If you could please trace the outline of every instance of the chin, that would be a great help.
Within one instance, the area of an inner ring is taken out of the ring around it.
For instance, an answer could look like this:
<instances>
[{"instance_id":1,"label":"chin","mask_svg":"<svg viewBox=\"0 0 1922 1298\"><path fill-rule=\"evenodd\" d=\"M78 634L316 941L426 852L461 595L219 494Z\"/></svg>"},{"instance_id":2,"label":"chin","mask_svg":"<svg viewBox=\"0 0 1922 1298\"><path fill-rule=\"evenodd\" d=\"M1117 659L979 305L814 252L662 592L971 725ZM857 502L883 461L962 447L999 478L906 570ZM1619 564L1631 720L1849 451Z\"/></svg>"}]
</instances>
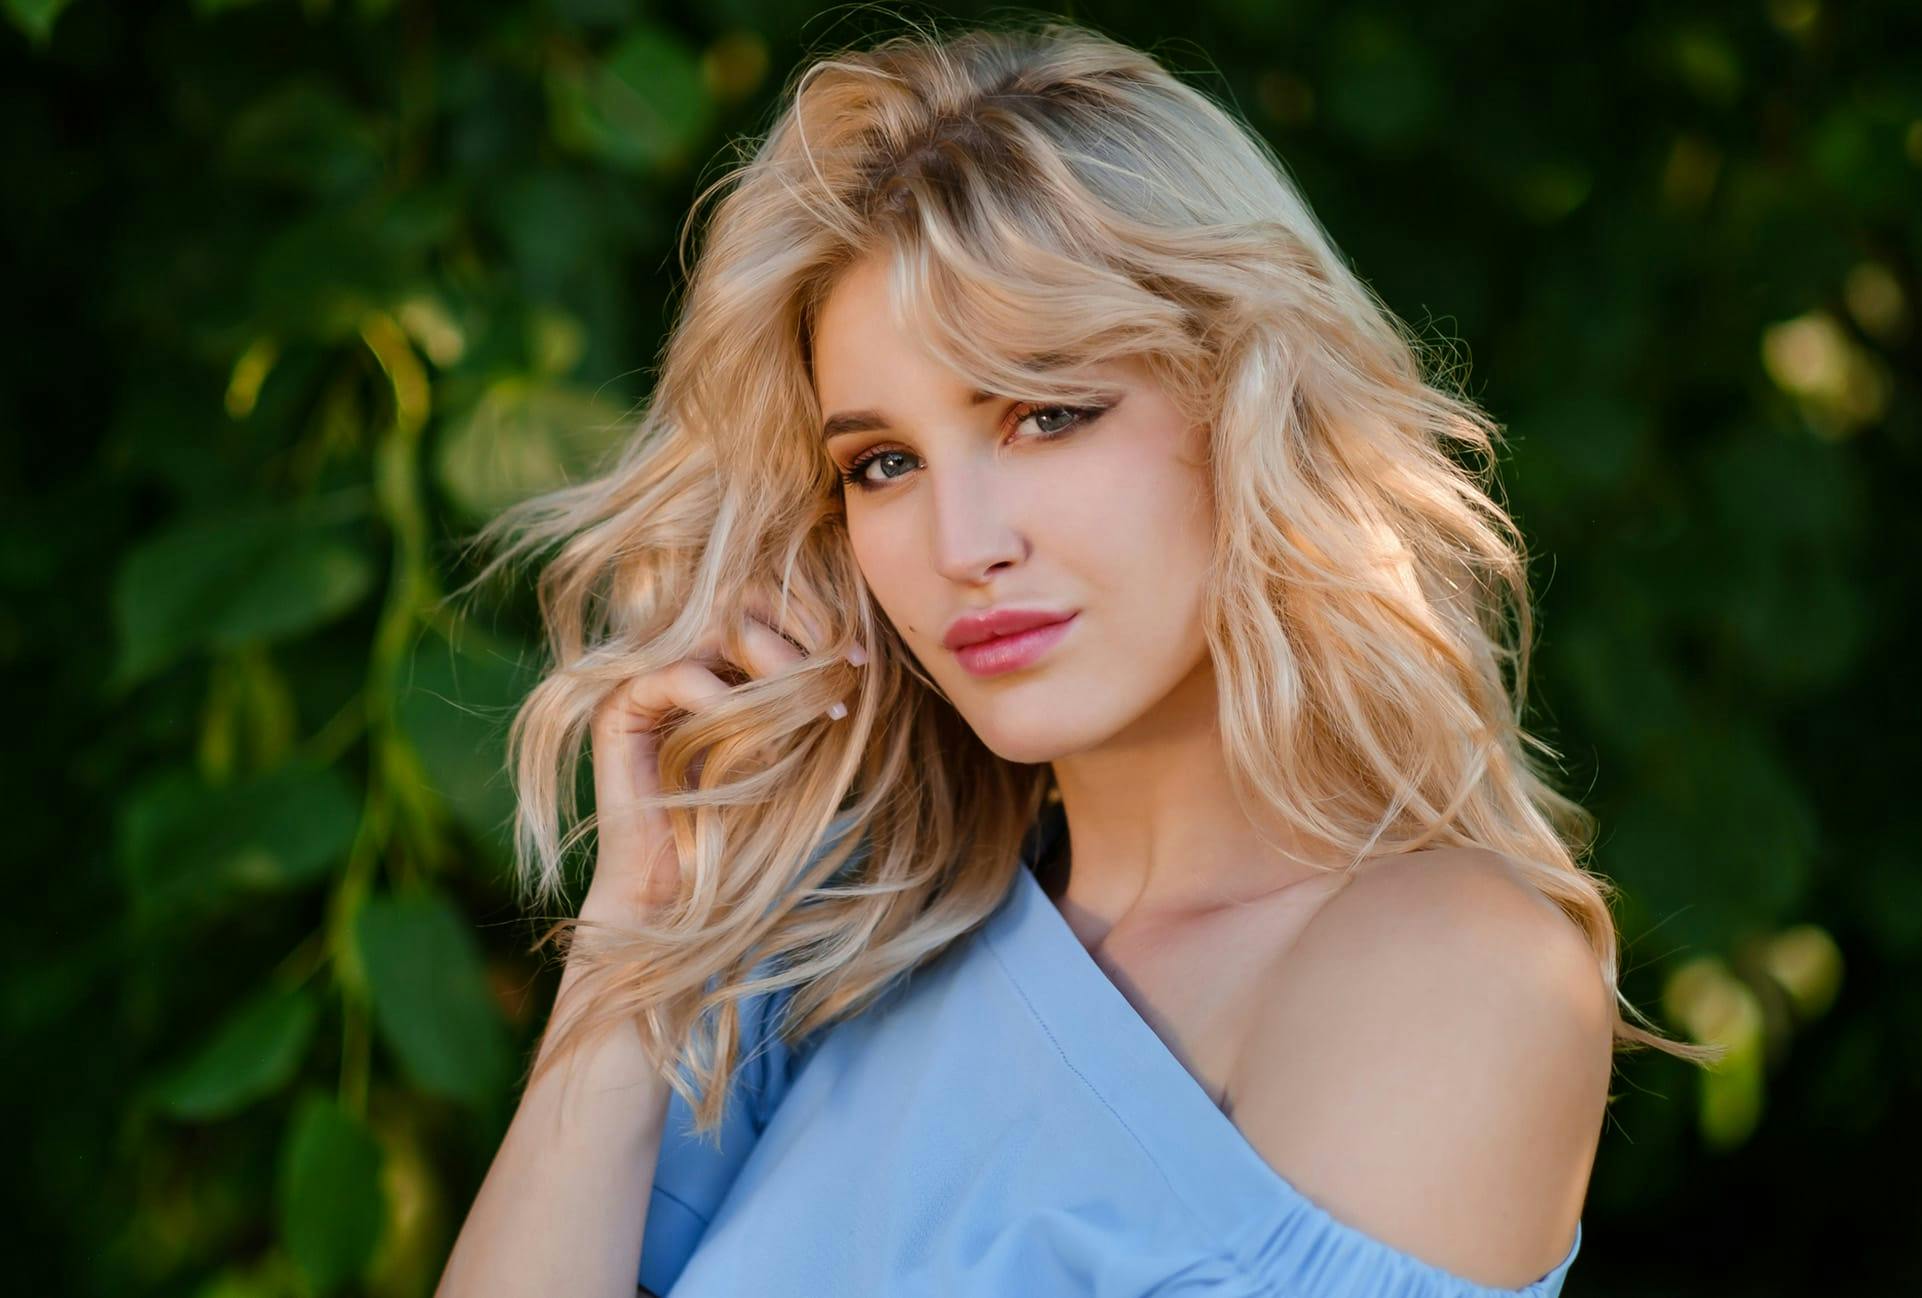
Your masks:
<instances>
[{"instance_id":1,"label":"chin","mask_svg":"<svg viewBox=\"0 0 1922 1298\"><path fill-rule=\"evenodd\" d=\"M1009 700L1006 705L1007 716L999 715L1000 706L992 705L964 714L971 728L986 747L1006 761L1024 764L1049 763L1082 751L1099 741L1103 727L1086 725L1082 719L1064 714L1065 709Z\"/></svg>"}]
</instances>

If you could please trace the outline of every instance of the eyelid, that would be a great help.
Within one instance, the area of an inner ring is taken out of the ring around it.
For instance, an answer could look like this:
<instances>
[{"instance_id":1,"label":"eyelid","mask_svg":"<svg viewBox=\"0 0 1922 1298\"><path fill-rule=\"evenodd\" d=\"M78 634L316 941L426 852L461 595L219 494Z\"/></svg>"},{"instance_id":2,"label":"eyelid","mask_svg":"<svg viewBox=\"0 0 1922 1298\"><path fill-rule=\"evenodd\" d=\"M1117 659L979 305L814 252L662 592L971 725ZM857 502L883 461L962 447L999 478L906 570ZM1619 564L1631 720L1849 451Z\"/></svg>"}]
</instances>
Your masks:
<instances>
[{"instance_id":1,"label":"eyelid","mask_svg":"<svg viewBox=\"0 0 1922 1298\"><path fill-rule=\"evenodd\" d=\"M1097 421L1120 401L1118 397L1080 405L1058 401L1019 401L1012 406L1001 422L1004 429L1011 423L1017 426L1036 414L1046 411L1061 411L1073 414L1077 417L1069 426L1052 433L1037 433L1031 440L1046 442L1067 438ZM884 490L890 483L867 483L862 477L869 462L882 456L899 451L912 456L912 451L881 441L856 453L845 470L838 470L844 484L866 491Z\"/></svg>"}]
</instances>

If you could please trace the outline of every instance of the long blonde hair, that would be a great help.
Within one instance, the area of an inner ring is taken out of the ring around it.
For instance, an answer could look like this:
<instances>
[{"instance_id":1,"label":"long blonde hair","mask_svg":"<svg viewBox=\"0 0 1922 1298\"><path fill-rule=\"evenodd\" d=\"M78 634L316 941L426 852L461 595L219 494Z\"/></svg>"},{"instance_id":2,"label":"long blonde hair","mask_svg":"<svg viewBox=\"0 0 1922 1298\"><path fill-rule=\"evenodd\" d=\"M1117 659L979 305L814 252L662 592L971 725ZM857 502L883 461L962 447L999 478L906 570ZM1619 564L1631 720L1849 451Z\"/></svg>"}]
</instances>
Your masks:
<instances>
[{"instance_id":1,"label":"long blonde hair","mask_svg":"<svg viewBox=\"0 0 1922 1298\"><path fill-rule=\"evenodd\" d=\"M701 192L681 233L688 287L652 394L631 437L593 479L516 503L476 534L502 551L484 571L556 547L537 585L551 665L509 731L523 900L557 901L565 853L591 829L572 796L591 714L622 681L689 655L711 618L732 627L757 603L832 629L795 671L741 683L718 707L672 717L660 744L663 797L684 871L679 898L629 932L559 921L595 990L569 1041L632 1017L705 1131L718 1122L735 1066L744 998L788 988L781 1034L791 1042L853 1013L985 919L1012 884L1022 838L1049 796L1050 768L1005 761L979 741L875 607L851 556L838 475L820 444L809 348L813 318L841 270L871 253L887 257L900 318L935 355L981 387L1021 399L1061 402L1100 395L1061 377L1076 365L1138 355L1186 413L1210 426L1218 534L1205 620L1236 797L1357 860L1436 845L1478 845L1506 855L1586 933L1621 1007L1648 1023L1620 994L1610 882L1583 869L1593 819L1534 769L1554 751L1521 727L1532 623L1520 531L1489 492L1498 426L1469 400L1425 376L1421 343L1348 268L1275 157L1250 128L1146 54L1076 24L1032 20L940 38L919 30L816 59L798 72L765 139ZM1713 1054L1629 1023L1617 1012L1616 1041L1709 1058ZM685 240L706 200L720 194L702 252L688 270ZM872 655L858 670L840 656L859 641ZM840 698L852 703L845 722L822 715Z\"/></svg>"}]
</instances>

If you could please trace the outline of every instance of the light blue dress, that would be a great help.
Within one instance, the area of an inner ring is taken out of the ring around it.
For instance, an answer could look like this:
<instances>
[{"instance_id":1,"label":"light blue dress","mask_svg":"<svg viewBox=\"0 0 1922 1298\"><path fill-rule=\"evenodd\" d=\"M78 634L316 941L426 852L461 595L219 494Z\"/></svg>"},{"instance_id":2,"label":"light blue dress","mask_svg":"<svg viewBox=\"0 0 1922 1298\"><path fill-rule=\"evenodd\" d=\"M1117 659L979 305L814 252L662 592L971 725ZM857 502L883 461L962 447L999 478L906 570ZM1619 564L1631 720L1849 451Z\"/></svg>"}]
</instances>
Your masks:
<instances>
[{"instance_id":1,"label":"light blue dress","mask_svg":"<svg viewBox=\"0 0 1922 1298\"><path fill-rule=\"evenodd\" d=\"M741 1030L750 1055L730 1096L719 1149L692 1134L689 1107L672 1094L644 1234L639 1283L662 1298L909 1298L1253 1298L1548 1298L1559 1293L1583 1237L1578 1222L1569 1252L1553 1269L1522 1290L1485 1287L1405 1253L1333 1217L1269 1167L1096 964L1033 873L1038 853L1025 847L1010 892L986 923L893 985L867 1010L788 1048L771 1029L787 989L752 999Z\"/></svg>"}]
</instances>

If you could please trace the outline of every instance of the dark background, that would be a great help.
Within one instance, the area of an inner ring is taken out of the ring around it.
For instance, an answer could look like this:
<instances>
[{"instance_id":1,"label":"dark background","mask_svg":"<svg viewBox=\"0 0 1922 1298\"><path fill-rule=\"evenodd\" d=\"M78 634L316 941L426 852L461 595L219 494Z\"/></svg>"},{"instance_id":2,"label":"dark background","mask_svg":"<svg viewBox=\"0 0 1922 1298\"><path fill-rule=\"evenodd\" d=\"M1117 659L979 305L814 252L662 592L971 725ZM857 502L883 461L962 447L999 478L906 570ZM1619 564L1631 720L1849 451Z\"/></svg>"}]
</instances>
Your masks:
<instances>
[{"instance_id":1,"label":"dark background","mask_svg":"<svg viewBox=\"0 0 1922 1298\"><path fill-rule=\"evenodd\" d=\"M582 472L645 390L677 284L673 232L729 137L765 128L772 95L803 53L893 29L888 10L775 3L0 0L0 229L8 326L0 356L0 658L15 683L4 772L17 855L3 998L15 1292L105 1295L427 1294L512 1108L515 1075L552 991L506 880L499 738L536 646L524 591L461 623L436 599L463 577L452 543L507 499ZM1623 1056L1568 1295L1918 1293L1922 902L1907 776L1917 765L1914 572L1922 324L1922 10L1912 3L1539 4L1203 0L1179 7L1116 2L1064 11L1159 55L1268 135L1353 263L1510 431L1503 482L1533 546L1542 630L1530 717L1567 758L1564 785L1602 818L1596 866L1623 886L1624 991L1673 1035L1731 1045L1714 1072L1648 1052ZM937 15L949 28L991 11L954 6Z\"/></svg>"}]
</instances>

